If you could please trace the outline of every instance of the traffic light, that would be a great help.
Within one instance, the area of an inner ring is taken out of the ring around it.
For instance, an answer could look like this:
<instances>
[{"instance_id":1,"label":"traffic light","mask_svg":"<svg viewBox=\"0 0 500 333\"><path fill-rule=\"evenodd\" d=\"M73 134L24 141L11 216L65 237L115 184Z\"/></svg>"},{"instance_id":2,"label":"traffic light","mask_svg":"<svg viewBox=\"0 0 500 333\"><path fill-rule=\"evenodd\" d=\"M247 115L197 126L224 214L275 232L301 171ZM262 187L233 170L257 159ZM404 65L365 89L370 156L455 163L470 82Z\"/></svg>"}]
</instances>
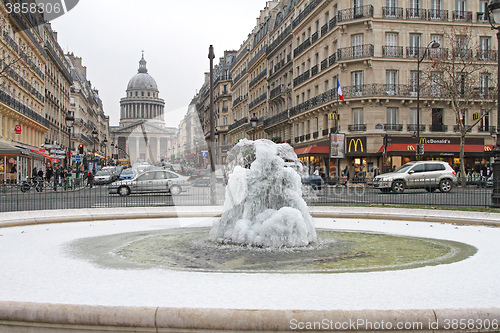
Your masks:
<instances>
[{"instance_id":1,"label":"traffic light","mask_svg":"<svg viewBox=\"0 0 500 333\"><path fill-rule=\"evenodd\" d=\"M83 146L84 145L80 144L78 150L79 148L79 154L83 154Z\"/></svg>"}]
</instances>

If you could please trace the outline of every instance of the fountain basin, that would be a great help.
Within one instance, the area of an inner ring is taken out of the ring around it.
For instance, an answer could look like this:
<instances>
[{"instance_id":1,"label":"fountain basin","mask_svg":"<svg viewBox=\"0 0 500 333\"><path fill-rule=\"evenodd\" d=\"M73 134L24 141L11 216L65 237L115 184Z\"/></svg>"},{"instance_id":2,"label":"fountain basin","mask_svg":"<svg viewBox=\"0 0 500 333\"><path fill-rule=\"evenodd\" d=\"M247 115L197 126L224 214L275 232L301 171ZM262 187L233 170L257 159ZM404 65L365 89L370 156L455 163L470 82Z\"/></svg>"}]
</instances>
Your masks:
<instances>
[{"instance_id":1,"label":"fountain basin","mask_svg":"<svg viewBox=\"0 0 500 333\"><path fill-rule=\"evenodd\" d=\"M422 322L421 330L446 327L446 323L455 318L476 319L483 329L500 319L499 301L500 293L495 283L499 270L494 263L499 229L484 226L498 224L499 214L364 208L310 207L312 216L317 219L316 227L368 231L434 238L444 238L467 243L478 248L479 252L469 259L452 264L398 271L359 273L325 274L268 274L180 272L158 269L104 269L73 257L64 251L67 243L79 238L124 232L184 227L195 228L210 226L210 216L221 214L218 207L174 207L170 208L144 208L125 212L113 209L49 212L37 212L34 222L28 221L30 213L10 213L0 215L2 225L9 228L0 229L0 249L2 256L0 282L5 287L0 293L0 332L28 331L33 332L75 332L79 330L125 332L135 329L146 332L185 330L250 330L269 331L297 329L308 323L341 324L354 321L356 330L369 330L366 323L399 323ZM24 257L21 250L28 245L38 250ZM445 222L473 223L477 226L441 224ZM198 220L175 218L201 216ZM377 219L365 220L369 216Z\"/></svg>"}]
</instances>

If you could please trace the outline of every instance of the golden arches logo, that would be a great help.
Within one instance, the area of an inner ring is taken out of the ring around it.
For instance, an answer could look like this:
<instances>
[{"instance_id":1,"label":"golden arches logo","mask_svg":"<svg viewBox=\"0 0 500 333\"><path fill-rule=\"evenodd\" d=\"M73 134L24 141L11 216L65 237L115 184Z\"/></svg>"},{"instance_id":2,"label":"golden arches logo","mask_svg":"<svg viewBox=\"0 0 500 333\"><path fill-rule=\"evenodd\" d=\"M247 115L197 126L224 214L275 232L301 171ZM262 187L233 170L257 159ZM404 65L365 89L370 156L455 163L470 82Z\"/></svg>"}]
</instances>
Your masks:
<instances>
[{"instance_id":1,"label":"golden arches logo","mask_svg":"<svg viewBox=\"0 0 500 333\"><path fill-rule=\"evenodd\" d=\"M427 144L427 139L425 138L420 138L420 142L418 143L423 144Z\"/></svg>"},{"instance_id":2,"label":"golden arches logo","mask_svg":"<svg viewBox=\"0 0 500 333\"><path fill-rule=\"evenodd\" d=\"M338 120L339 118L338 114L336 112L334 113L330 113L329 116L329 120Z\"/></svg>"},{"instance_id":3,"label":"golden arches logo","mask_svg":"<svg viewBox=\"0 0 500 333\"><path fill-rule=\"evenodd\" d=\"M354 152L358 152L358 143L360 147L359 153L360 152L364 152L364 149L363 144L360 138L356 138L358 139L351 139L349 144L348 151L351 152L352 150L352 146L354 143Z\"/></svg>"},{"instance_id":4,"label":"golden arches logo","mask_svg":"<svg viewBox=\"0 0 500 333\"><path fill-rule=\"evenodd\" d=\"M415 146L412 145L408 145L407 148L408 151L415 151L416 150Z\"/></svg>"},{"instance_id":5,"label":"golden arches logo","mask_svg":"<svg viewBox=\"0 0 500 333\"><path fill-rule=\"evenodd\" d=\"M492 148L489 146L484 146L484 150L485 152L490 151L492 151Z\"/></svg>"}]
</instances>

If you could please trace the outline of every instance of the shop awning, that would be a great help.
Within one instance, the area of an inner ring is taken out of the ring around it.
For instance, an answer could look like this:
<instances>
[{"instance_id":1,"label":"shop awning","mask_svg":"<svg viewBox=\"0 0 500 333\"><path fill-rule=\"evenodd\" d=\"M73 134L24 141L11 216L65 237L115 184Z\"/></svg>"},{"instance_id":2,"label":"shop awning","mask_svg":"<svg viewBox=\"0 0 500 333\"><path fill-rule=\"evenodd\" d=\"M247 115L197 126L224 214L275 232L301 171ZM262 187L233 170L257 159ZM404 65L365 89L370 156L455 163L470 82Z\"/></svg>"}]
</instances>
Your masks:
<instances>
[{"instance_id":1,"label":"shop awning","mask_svg":"<svg viewBox=\"0 0 500 333\"><path fill-rule=\"evenodd\" d=\"M295 149L295 153L298 155L312 155L325 154L329 154L329 147L327 146L310 146L308 147Z\"/></svg>"},{"instance_id":2,"label":"shop awning","mask_svg":"<svg viewBox=\"0 0 500 333\"><path fill-rule=\"evenodd\" d=\"M424 152L460 152L460 145L454 144L424 144ZM392 144L387 147L387 152L416 152L416 144ZM479 153L490 152L494 150L495 145L475 145L467 144L463 147L465 152L474 152ZM382 145L378 152L383 153L384 149L384 145Z\"/></svg>"},{"instance_id":3,"label":"shop awning","mask_svg":"<svg viewBox=\"0 0 500 333\"><path fill-rule=\"evenodd\" d=\"M32 150L34 149L30 150L34 153L41 155L43 157L48 159L52 162L56 161L56 162L60 161L59 159L51 158L50 155L49 155L44 152L43 152L36 150Z\"/></svg>"}]
</instances>

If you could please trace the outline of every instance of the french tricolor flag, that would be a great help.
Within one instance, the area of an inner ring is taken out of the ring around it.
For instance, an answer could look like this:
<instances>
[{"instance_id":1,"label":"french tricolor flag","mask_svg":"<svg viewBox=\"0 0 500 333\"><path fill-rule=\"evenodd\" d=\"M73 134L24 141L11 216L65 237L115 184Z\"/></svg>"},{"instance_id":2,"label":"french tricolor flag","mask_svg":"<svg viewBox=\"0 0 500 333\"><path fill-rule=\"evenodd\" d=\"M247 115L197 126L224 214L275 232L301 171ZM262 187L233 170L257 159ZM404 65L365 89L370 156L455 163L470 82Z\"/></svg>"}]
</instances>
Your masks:
<instances>
[{"instance_id":1,"label":"french tricolor flag","mask_svg":"<svg viewBox=\"0 0 500 333\"><path fill-rule=\"evenodd\" d=\"M337 90L339 98L342 101L344 101L344 97L341 89L340 83L338 77L337 80Z\"/></svg>"}]
</instances>

